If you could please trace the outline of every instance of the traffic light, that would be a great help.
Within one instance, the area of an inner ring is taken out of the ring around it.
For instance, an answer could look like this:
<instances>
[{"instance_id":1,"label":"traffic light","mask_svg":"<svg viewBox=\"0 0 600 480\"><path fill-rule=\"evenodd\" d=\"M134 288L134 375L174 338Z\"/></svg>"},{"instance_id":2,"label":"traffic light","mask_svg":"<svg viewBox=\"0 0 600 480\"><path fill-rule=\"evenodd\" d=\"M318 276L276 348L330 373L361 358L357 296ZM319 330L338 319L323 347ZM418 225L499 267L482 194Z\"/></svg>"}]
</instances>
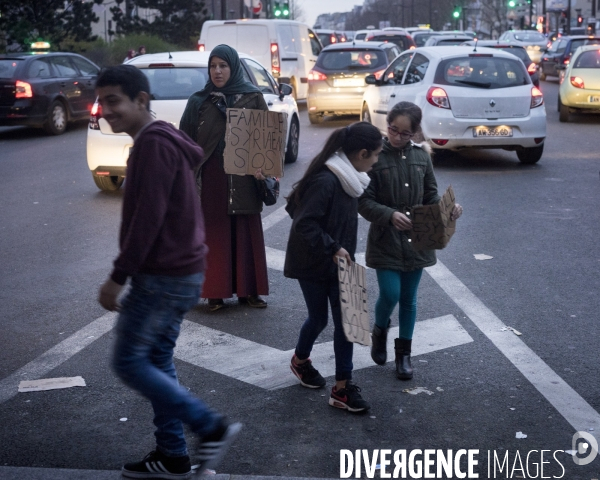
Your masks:
<instances>
[{"instance_id":1,"label":"traffic light","mask_svg":"<svg viewBox=\"0 0 600 480\"><path fill-rule=\"evenodd\" d=\"M290 10L289 3L288 1L284 1L283 5L282 14L282 18L289 19L290 17Z\"/></svg>"},{"instance_id":2,"label":"traffic light","mask_svg":"<svg viewBox=\"0 0 600 480\"><path fill-rule=\"evenodd\" d=\"M576 9L577 17L577 27L581 27L583 24L583 17L581 13L581 9Z\"/></svg>"},{"instance_id":3,"label":"traffic light","mask_svg":"<svg viewBox=\"0 0 600 480\"><path fill-rule=\"evenodd\" d=\"M514 8L516 5L516 1L514 0L509 0L508 3L508 7L510 8Z\"/></svg>"},{"instance_id":4,"label":"traffic light","mask_svg":"<svg viewBox=\"0 0 600 480\"><path fill-rule=\"evenodd\" d=\"M458 19L460 16L460 10L458 6L454 6L453 14L453 18Z\"/></svg>"},{"instance_id":5,"label":"traffic light","mask_svg":"<svg viewBox=\"0 0 600 480\"><path fill-rule=\"evenodd\" d=\"M282 12L282 10L279 2L275 2L273 11L275 18L281 18Z\"/></svg>"}]
</instances>

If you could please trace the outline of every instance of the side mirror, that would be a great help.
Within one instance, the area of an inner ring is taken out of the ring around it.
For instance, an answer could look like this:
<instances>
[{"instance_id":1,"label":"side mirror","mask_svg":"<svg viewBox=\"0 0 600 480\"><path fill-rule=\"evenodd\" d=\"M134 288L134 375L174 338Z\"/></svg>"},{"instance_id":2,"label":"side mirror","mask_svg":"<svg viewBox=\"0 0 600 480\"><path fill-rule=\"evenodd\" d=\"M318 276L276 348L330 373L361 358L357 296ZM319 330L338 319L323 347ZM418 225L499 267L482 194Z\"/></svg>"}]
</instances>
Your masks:
<instances>
[{"instance_id":1,"label":"side mirror","mask_svg":"<svg viewBox=\"0 0 600 480\"><path fill-rule=\"evenodd\" d=\"M375 85L377 84L377 80L375 76L376 75L369 75L365 77L365 83L369 85Z\"/></svg>"},{"instance_id":2,"label":"side mirror","mask_svg":"<svg viewBox=\"0 0 600 480\"><path fill-rule=\"evenodd\" d=\"M278 91L279 89L279 96L280 100L283 100L284 96L291 95L293 92L293 88L291 85L282 83L283 84L279 84Z\"/></svg>"}]
</instances>

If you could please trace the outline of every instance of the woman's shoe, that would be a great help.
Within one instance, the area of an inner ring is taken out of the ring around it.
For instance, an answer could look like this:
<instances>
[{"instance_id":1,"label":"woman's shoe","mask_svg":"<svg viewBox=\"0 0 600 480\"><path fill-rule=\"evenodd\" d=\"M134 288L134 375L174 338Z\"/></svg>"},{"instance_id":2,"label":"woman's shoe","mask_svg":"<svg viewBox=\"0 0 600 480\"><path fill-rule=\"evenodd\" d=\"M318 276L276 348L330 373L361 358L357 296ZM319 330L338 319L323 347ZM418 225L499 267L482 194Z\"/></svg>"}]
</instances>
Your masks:
<instances>
[{"instance_id":1,"label":"woman's shoe","mask_svg":"<svg viewBox=\"0 0 600 480\"><path fill-rule=\"evenodd\" d=\"M413 378L413 369L411 363L411 348L412 340L397 338L395 340L395 357L396 375L398 379L405 380L409 380Z\"/></svg>"},{"instance_id":2,"label":"woman's shoe","mask_svg":"<svg viewBox=\"0 0 600 480\"><path fill-rule=\"evenodd\" d=\"M267 306L267 302L257 295L249 295L246 297L246 301L249 306L255 308L266 308Z\"/></svg>"},{"instance_id":3,"label":"woman's shoe","mask_svg":"<svg viewBox=\"0 0 600 480\"><path fill-rule=\"evenodd\" d=\"M209 311L212 312L216 311L224 307L225 305L223 299L209 299L208 301Z\"/></svg>"},{"instance_id":4,"label":"woman's shoe","mask_svg":"<svg viewBox=\"0 0 600 480\"><path fill-rule=\"evenodd\" d=\"M381 365L385 365L387 358L387 340L388 328L383 329L376 325L373 326L371 337L372 341L371 352L371 357L376 364Z\"/></svg>"}]
</instances>

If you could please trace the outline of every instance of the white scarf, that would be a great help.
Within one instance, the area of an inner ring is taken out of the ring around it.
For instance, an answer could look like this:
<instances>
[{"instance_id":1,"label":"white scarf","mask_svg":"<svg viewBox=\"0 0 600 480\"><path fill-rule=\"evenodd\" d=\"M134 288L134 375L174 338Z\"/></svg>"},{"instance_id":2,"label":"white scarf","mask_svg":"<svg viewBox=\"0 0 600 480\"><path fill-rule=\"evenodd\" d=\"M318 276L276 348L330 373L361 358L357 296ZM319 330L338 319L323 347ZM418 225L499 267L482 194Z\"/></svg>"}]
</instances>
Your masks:
<instances>
[{"instance_id":1,"label":"white scarf","mask_svg":"<svg viewBox=\"0 0 600 480\"><path fill-rule=\"evenodd\" d=\"M324 164L334 173L341 183L344 191L351 197L356 198L360 196L368 185L370 181L370 177L364 172L358 172L351 163L344 153L340 150L330 157Z\"/></svg>"}]
</instances>

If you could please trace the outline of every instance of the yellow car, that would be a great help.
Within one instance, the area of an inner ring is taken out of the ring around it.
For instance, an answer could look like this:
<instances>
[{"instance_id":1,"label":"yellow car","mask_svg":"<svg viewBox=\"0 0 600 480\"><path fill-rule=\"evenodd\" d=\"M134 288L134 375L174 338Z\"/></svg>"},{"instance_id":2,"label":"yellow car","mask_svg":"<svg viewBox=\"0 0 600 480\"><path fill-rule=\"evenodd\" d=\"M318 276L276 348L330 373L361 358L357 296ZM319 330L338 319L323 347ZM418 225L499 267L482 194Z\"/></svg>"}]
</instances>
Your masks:
<instances>
[{"instance_id":1,"label":"yellow car","mask_svg":"<svg viewBox=\"0 0 600 480\"><path fill-rule=\"evenodd\" d=\"M577 48L569 64L561 71L558 104L560 122L568 122L570 113L600 113L600 45L588 45Z\"/></svg>"}]
</instances>

